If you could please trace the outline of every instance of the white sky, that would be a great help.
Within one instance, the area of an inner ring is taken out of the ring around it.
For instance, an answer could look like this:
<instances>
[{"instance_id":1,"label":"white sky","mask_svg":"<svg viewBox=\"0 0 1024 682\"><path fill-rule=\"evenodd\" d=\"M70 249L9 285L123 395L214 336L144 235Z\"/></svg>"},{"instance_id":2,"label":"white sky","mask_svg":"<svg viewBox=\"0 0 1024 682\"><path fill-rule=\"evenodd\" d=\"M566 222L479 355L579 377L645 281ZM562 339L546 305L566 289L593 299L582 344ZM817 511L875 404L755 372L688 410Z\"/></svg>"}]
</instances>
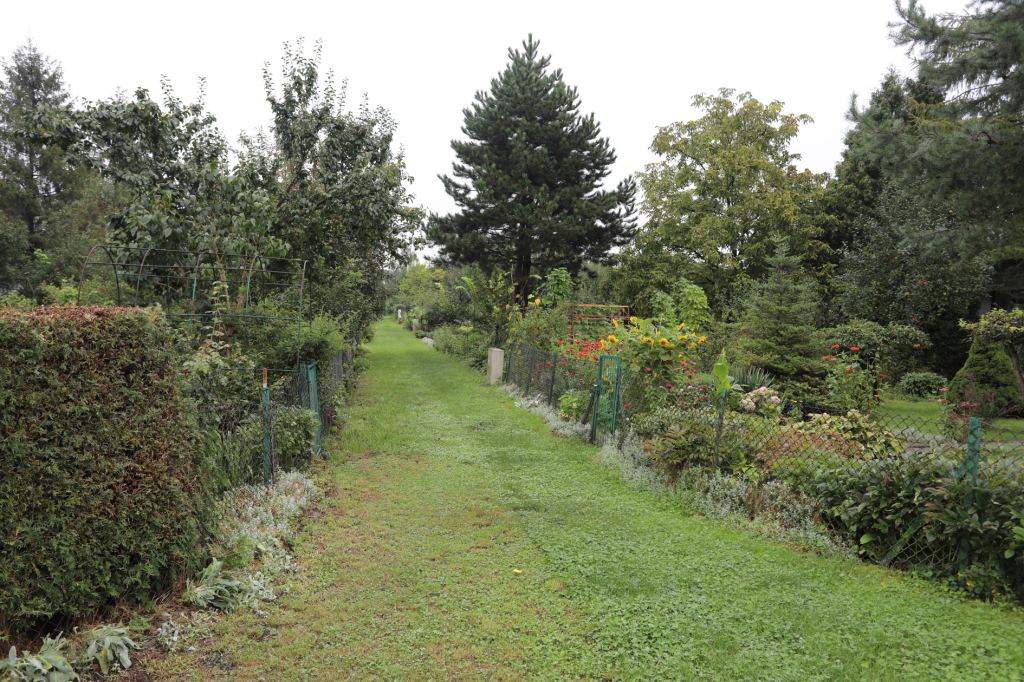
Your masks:
<instances>
[{"instance_id":1,"label":"white sky","mask_svg":"<svg viewBox=\"0 0 1024 682\"><path fill-rule=\"evenodd\" d=\"M531 31L570 85L578 87L583 114L593 111L619 157L610 179L614 183L656 159L648 148L657 126L694 118L691 96L725 87L750 92L760 101L783 100L787 112L810 114L816 122L803 130L792 146L814 172L834 171L848 123L843 118L853 91L865 101L890 65L908 74L911 66L903 50L892 45L886 24L897 17L892 0L764 0L603 3L523 0L502 5L478 2L317 3L308 1L236 3L183 1L167 3L56 0L46 3L7 3L0 26L0 53L7 58L30 35L43 52L62 62L71 92L79 98L98 99L142 85L158 96L161 73L170 76L178 97L192 102L198 77L207 77L207 104L232 144L240 131L268 125L270 113L264 99L261 69L266 60L279 75L283 42L305 36L308 54L315 40L323 39L323 65L349 81L348 104L354 109L366 92L372 104L389 108L399 125L396 141L404 145L418 203L441 214L455 209L436 176L452 172L451 138L461 136L462 111L507 63L507 47L518 46ZM923 0L928 12L962 11L967 0Z\"/></svg>"}]
</instances>

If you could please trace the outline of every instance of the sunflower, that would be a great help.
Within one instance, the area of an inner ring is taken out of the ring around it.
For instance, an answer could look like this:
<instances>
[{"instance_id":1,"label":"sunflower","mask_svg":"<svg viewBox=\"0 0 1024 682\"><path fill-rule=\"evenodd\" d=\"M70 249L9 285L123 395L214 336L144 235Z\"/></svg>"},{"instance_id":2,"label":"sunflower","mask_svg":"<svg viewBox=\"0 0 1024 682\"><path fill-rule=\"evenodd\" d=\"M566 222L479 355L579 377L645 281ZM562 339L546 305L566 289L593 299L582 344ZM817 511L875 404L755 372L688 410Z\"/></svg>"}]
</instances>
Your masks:
<instances>
[{"instance_id":1,"label":"sunflower","mask_svg":"<svg viewBox=\"0 0 1024 682\"><path fill-rule=\"evenodd\" d=\"M610 335L607 337L609 342L613 344L618 344L619 342L617 338L613 335Z\"/></svg>"},{"instance_id":2,"label":"sunflower","mask_svg":"<svg viewBox=\"0 0 1024 682\"><path fill-rule=\"evenodd\" d=\"M618 329L619 327L618 322L613 318L612 320L613 328Z\"/></svg>"},{"instance_id":3,"label":"sunflower","mask_svg":"<svg viewBox=\"0 0 1024 682\"><path fill-rule=\"evenodd\" d=\"M658 340L658 344L662 347L667 347L668 345L668 340L665 338L661 338Z\"/></svg>"},{"instance_id":4,"label":"sunflower","mask_svg":"<svg viewBox=\"0 0 1024 682\"><path fill-rule=\"evenodd\" d=\"M682 322L676 329L676 331L680 331L686 326L685 322Z\"/></svg>"}]
</instances>

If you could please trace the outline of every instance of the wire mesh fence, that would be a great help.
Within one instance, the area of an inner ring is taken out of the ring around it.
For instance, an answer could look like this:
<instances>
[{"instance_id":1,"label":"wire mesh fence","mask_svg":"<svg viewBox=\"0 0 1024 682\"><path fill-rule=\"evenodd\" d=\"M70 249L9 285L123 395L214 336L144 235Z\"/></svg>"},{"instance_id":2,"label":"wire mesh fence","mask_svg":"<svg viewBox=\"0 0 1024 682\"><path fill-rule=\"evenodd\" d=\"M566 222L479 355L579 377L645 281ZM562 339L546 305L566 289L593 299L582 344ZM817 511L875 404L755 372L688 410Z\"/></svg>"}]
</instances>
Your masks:
<instances>
[{"instance_id":1,"label":"wire mesh fence","mask_svg":"<svg viewBox=\"0 0 1024 682\"><path fill-rule=\"evenodd\" d=\"M305 469L322 451L324 440L337 418L336 398L354 379L355 349L347 349L334 355L322 370L314 361L300 364L298 371L271 371L242 369L222 370L203 378L215 385L235 382L245 388L234 392L230 399L222 399L201 391L192 402L204 455L212 462L223 489L243 485L266 484L275 480L278 472Z\"/></svg>"},{"instance_id":2,"label":"wire mesh fence","mask_svg":"<svg viewBox=\"0 0 1024 682\"><path fill-rule=\"evenodd\" d=\"M660 467L669 477L685 467L706 467L759 480L780 480L820 502L830 513L829 524L848 534L863 553L881 564L903 569L928 566L963 577L973 565L998 565L995 571L1010 589L1021 595L1024 588L1024 565L1008 542L1014 524L1024 526L1024 429L955 414L942 419L927 419L887 410L884 405L869 412L846 411L824 406L786 405L766 392L751 391L748 401L735 396L717 400L711 389L696 382L681 388L668 386L629 366L618 372L617 387L609 386L615 374L602 369L610 358L584 358L577 363L565 356L509 343L505 381L555 407L564 392L583 389L589 393L580 420L591 425L591 433L632 430L645 439L650 464ZM1014 509L1022 515L1014 521Z\"/></svg>"}]
</instances>

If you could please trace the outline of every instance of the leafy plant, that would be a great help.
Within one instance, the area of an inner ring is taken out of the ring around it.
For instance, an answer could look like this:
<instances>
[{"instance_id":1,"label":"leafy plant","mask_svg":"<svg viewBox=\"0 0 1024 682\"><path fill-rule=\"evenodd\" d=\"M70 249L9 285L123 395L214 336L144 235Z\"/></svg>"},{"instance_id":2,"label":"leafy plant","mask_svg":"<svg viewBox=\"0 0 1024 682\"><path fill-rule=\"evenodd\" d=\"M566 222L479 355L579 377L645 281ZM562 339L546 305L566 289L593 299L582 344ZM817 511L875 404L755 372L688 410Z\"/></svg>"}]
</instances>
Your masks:
<instances>
[{"instance_id":1,"label":"leafy plant","mask_svg":"<svg viewBox=\"0 0 1024 682\"><path fill-rule=\"evenodd\" d=\"M222 562L215 559L202 572L196 581L188 580L186 590L182 597L183 601L189 602L201 608L216 608L222 610L231 610L237 606L239 599L239 593L244 591L243 583L235 578L231 572L224 571Z\"/></svg>"},{"instance_id":2,"label":"leafy plant","mask_svg":"<svg viewBox=\"0 0 1024 682\"><path fill-rule=\"evenodd\" d=\"M582 389L571 389L561 395L558 402L559 408L559 417L569 421L579 421L584 414L589 396L589 392Z\"/></svg>"},{"instance_id":3,"label":"leafy plant","mask_svg":"<svg viewBox=\"0 0 1024 682\"><path fill-rule=\"evenodd\" d=\"M0 673L6 673L8 679L14 682L70 682L81 679L72 666L62 653L62 649L66 646L67 642L59 635L54 639L45 636L41 650L34 656L25 651L19 658L16 648L12 646L6 659L0 659Z\"/></svg>"},{"instance_id":4,"label":"leafy plant","mask_svg":"<svg viewBox=\"0 0 1024 682\"><path fill-rule=\"evenodd\" d=\"M868 459L879 458L902 452L904 448L899 438L868 414L863 414L855 410L850 410L844 417L828 414L814 414L809 421L794 425L793 429L800 433L824 436L834 439L838 442L852 444L859 456Z\"/></svg>"},{"instance_id":5,"label":"leafy plant","mask_svg":"<svg viewBox=\"0 0 1024 682\"><path fill-rule=\"evenodd\" d=\"M729 369L729 374L732 378L733 383L744 392L749 392L762 387L771 389L775 381L775 376L762 368L742 366L736 366Z\"/></svg>"},{"instance_id":6,"label":"leafy plant","mask_svg":"<svg viewBox=\"0 0 1024 682\"><path fill-rule=\"evenodd\" d=\"M131 666L129 654L130 649L140 649L129 637L126 629L109 625L104 625L88 632L86 636L89 642L88 646L84 652L74 660L77 665L87 665L95 661L99 666L104 675L108 674L112 667L116 670L117 665L126 670Z\"/></svg>"}]
</instances>

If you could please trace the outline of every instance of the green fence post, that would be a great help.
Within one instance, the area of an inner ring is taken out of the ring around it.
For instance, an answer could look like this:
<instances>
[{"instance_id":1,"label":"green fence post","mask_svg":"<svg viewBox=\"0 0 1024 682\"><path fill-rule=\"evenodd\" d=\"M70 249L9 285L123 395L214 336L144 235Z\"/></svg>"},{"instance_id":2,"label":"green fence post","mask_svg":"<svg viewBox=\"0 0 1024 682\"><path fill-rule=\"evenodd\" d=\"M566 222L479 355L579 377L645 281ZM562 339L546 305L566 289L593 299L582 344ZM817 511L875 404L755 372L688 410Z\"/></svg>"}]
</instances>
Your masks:
<instances>
[{"instance_id":1,"label":"green fence post","mask_svg":"<svg viewBox=\"0 0 1024 682\"><path fill-rule=\"evenodd\" d=\"M270 435L271 421L270 398L267 380L267 368L263 369L263 384L261 389L263 410L263 435L264 457L264 485L269 485L271 472L271 439Z\"/></svg>"},{"instance_id":2,"label":"green fence post","mask_svg":"<svg viewBox=\"0 0 1024 682\"><path fill-rule=\"evenodd\" d=\"M717 430L713 460L713 466L716 471L718 466L720 451L720 443L723 431L724 423L724 415L728 389L723 388L721 395Z\"/></svg>"},{"instance_id":3,"label":"green fence post","mask_svg":"<svg viewBox=\"0 0 1024 682\"><path fill-rule=\"evenodd\" d=\"M972 417L969 422L968 429L968 441L967 458L964 464L964 479L971 488L966 497L964 503L966 508L970 508L974 502L974 488L977 487L980 455L982 420L976 417ZM969 561L970 545L969 537L965 534L961 539L959 565L959 570L962 575L967 570Z\"/></svg>"},{"instance_id":4,"label":"green fence post","mask_svg":"<svg viewBox=\"0 0 1024 682\"><path fill-rule=\"evenodd\" d=\"M308 365L309 377L308 375L310 409L314 410L317 415L317 449L314 456L320 456L322 452L322 421L318 391L318 386L316 360L312 359Z\"/></svg>"}]
</instances>

